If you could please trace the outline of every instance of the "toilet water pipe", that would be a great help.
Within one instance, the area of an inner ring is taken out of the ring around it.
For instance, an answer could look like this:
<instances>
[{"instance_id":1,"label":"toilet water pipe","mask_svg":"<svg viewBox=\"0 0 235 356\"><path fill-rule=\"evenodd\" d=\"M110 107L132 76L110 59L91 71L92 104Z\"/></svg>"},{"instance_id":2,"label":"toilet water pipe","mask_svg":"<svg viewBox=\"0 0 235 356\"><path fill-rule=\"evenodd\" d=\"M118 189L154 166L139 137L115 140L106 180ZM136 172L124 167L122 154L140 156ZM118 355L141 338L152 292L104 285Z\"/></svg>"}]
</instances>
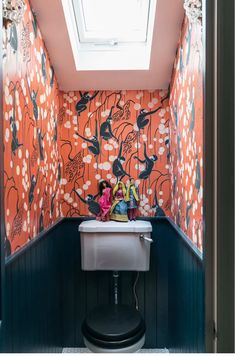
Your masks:
<instances>
[{"instance_id":1,"label":"toilet water pipe","mask_svg":"<svg viewBox=\"0 0 235 356\"><path fill-rule=\"evenodd\" d=\"M119 300L118 296L119 292L119 282L118 284L119 280L119 273L118 271L114 271L113 273L114 285L114 304L117 305L118 305Z\"/></svg>"}]
</instances>

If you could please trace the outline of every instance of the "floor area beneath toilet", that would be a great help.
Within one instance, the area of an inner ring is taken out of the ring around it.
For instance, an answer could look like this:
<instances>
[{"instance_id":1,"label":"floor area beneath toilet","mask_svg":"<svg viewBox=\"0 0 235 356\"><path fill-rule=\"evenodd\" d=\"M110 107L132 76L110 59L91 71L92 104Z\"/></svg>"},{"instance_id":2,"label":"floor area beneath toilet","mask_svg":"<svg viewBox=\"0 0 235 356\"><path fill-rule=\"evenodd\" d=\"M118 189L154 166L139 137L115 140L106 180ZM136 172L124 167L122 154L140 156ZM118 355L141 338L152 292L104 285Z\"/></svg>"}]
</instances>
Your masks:
<instances>
[{"instance_id":1,"label":"floor area beneath toilet","mask_svg":"<svg viewBox=\"0 0 235 356\"><path fill-rule=\"evenodd\" d=\"M62 354L63 353L92 353L91 351L86 348L63 348ZM169 352L166 348L164 349L142 349L137 352L139 353L169 353Z\"/></svg>"}]
</instances>

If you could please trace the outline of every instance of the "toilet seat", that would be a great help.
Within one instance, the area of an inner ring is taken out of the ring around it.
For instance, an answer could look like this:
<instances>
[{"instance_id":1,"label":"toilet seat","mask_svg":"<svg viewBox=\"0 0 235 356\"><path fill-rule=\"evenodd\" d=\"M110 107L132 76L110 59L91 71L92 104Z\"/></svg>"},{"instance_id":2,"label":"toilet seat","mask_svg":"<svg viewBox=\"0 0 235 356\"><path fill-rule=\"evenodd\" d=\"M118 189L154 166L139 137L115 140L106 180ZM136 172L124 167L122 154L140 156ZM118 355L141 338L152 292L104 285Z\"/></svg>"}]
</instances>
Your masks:
<instances>
[{"instance_id":1,"label":"toilet seat","mask_svg":"<svg viewBox=\"0 0 235 356\"><path fill-rule=\"evenodd\" d=\"M94 352L113 352L129 352L135 352L143 346L145 339L145 324L139 312L131 306L123 305L103 305L95 308L90 312L84 321L82 327L82 332L86 346Z\"/></svg>"}]
</instances>

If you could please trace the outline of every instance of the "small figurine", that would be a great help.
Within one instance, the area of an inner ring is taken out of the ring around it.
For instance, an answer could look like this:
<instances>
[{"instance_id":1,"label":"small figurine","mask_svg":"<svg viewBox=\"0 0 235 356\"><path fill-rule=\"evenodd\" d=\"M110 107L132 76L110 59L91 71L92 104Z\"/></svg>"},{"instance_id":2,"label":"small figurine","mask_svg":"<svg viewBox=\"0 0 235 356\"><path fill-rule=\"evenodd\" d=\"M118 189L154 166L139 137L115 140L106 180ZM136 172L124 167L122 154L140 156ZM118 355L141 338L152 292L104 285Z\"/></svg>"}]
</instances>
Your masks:
<instances>
[{"instance_id":1,"label":"small figurine","mask_svg":"<svg viewBox=\"0 0 235 356\"><path fill-rule=\"evenodd\" d=\"M113 190L113 194L114 200L111 209L111 220L113 220L123 222L128 222L127 208L127 204L125 200L126 196L126 188L123 182L119 181L116 185Z\"/></svg>"},{"instance_id":2,"label":"small figurine","mask_svg":"<svg viewBox=\"0 0 235 356\"><path fill-rule=\"evenodd\" d=\"M99 193L100 197L98 201L100 206L100 211L98 215L96 217L97 220L102 221L109 221L110 219L110 209L112 205L112 188L109 182L108 182L104 180L99 183Z\"/></svg>"},{"instance_id":3,"label":"small figurine","mask_svg":"<svg viewBox=\"0 0 235 356\"><path fill-rule=\"evenodd\" d=\"M135 220L136 220L137 211L139 199L138 189L135 184L135 181L133 177L131 177L129 181L129 184L127 190L127 194L126 199L128 206L128 216L130 221Z\"/></svg>"}]
</instances>

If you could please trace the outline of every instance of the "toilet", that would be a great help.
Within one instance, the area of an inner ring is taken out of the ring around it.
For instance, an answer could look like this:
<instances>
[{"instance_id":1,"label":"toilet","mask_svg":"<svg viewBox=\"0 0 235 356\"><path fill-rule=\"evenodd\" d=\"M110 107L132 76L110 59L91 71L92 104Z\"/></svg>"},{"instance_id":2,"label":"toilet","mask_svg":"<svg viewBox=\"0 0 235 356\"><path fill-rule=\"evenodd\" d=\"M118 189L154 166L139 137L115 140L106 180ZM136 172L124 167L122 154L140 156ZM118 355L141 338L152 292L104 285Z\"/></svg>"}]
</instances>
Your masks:
<instances>
[{"instance_id":1,"label":"toilet","mask_svg":"<svg viewBox=\"0 0 235 356\"><path fill-rule=\"evenodd\" d=\"M137 351L143 347L145 340L145 323L139 312L133 307L126 305L102 305L93 309L88 315L82 325L82 331L84 339L84 342L87 348L96 353L106 353L121 352L129 353Z\"/></svg>"},{"instance_id":2,"label":"toilet","mask_svg":"<svg viewBox=\"0 0 235 356\"><path fill-rule=\"evenodd\" d=\"M97 353L129 353L136 352L143 347L145 340L145 323L139 311L130 305L121 305L118 301L118 271L148 271L150 259L150 246L153 241L151 238L152 227L150 222L138 220L124 223L112 221L106 222L102 222L94 220L91 220L82 222L79 227L81 246L81 252L82 270L89 271L103 270L108 271L113 271L114 283L114 305L100 305L93 309L86 317L82 325L82 332L85 345L91 351Z\"/></svg>"}]
</instances>

